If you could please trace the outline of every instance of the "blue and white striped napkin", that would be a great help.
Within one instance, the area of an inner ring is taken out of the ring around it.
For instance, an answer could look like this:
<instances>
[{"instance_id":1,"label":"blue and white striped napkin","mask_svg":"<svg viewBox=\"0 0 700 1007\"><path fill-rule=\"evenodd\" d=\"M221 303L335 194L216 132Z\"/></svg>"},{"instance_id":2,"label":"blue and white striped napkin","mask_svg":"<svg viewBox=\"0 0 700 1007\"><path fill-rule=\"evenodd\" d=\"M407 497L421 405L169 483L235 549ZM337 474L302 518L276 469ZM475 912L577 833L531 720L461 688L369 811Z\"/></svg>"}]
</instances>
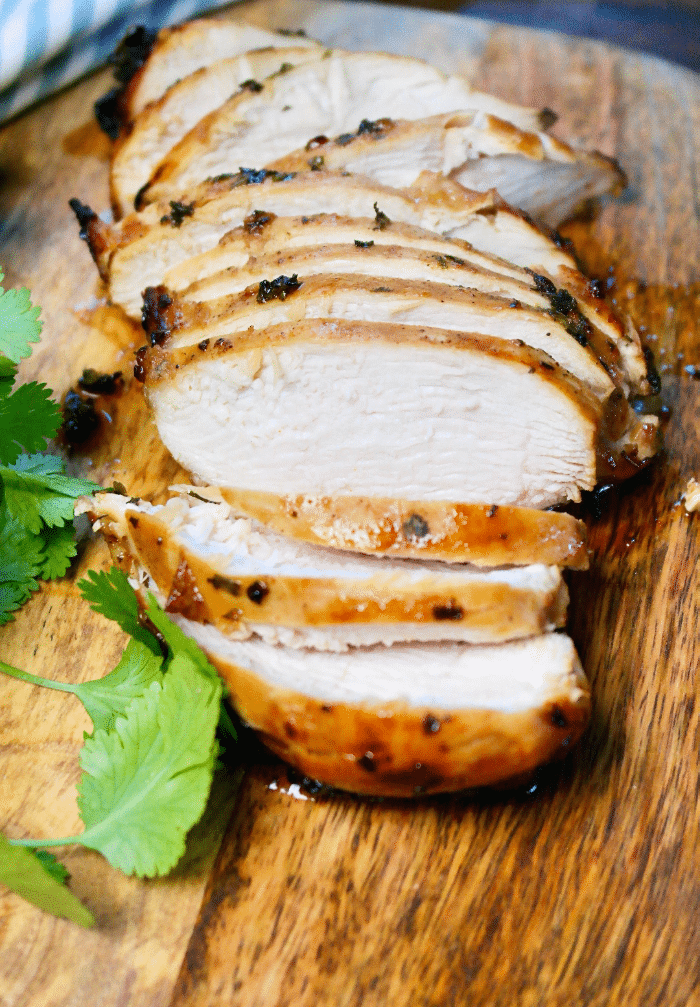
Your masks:
<instances>
[{"instance_id":1,"label":"blue and white striped napkin","mask_svg":"<svg viewBox=\"0 0 700 1007\"><path fill-rule=\"evenodd\" d=\"M125 0L0 0L0 122L19 112L38 99L75 80L88 71L102 64L133 25L140 24L151 30L186 19L206 9L222 5L221 0L157 0L141 5Z\"/></svg>"}]
</instances>

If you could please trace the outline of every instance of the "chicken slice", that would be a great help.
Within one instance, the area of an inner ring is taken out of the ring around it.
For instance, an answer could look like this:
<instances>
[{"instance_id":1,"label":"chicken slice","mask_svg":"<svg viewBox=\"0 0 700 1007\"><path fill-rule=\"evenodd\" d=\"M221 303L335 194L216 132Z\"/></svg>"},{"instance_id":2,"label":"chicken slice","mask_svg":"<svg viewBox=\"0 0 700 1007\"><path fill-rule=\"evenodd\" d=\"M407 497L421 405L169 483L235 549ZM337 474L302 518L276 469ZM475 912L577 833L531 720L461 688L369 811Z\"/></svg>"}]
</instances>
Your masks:
<instances>
[{"instance_id":1,"label":"chicken slice","mask_svg":"<svg viewBox=\"0 0 700 1007\"><path fill-rule=\"evenodd\" d=\"M245 169L197 188L185 203L167 202L151 205L110 226L93 211L76 200L71 203L102 278L109 283L111 300L133 317L139 317L143 288L161 283L166 272L215 247L230 230L240 226L256 209L283 217L313 217L320 213L337 213L348 217L375 218L377 206L387 220L418 226L441 235L464 238L476 248L502 258L553 279L564 269L576 276L576 264L571 254L490 193L471 193L447 179L427 173L416 186L400 192L367 179L342 173L308 172L288 176L261 170ZM588 282L581 276L581 288ZM478 240L471 241L472 232Z\"/></svg>"},{"instance_id":2,"label":"chicken slice","mask_svg":"<svg viewBox=\"0 0 700 1007\"><path fill-rule=\"evenodd\" d=\"M623 327L587 279L579 273L571 255L531 223L490 194L471 193L441 176L426 172L415 186L401 192L356 176L322 172L306 172L290 177L246 170L199 188L187 204L154 204L112 226L104 223L91 209L74 200L72 204L101 275L109 284L110 299L134 318L139 318L144 288L161 284L166 275L176 277L176 288L186 286L190 262L193 281L227 265L240 265L240 245L227 249L230 232L239 227L256 233L255 214L297 217L313 226L319 215L335 213L352 218L371 218L374 242L397 238L393 227L407 225L434 232L433 241L444 235L461 240L458 256L480 265L480 255L491 256L489 268L500 257L499 271L519 279L526 268L548 298L556 298L559 308L566 307L566 293L571 293L581 314L620 350L626 382L638 394L648 394L647 366L635 328ZM382 228L376 225L377 210L382 213ZM333 240L330 228L326 228L325 241Z\"/></svg>"},{"instance_id":3,"label":"chicken slice","mask_svg":"<svg viewBox=\"0 0 700 1007\"><path fill-rule=\"evenodd\" d=\"M242 267L230 267L192 283L177 295L180 301L201 302L230 297L275 275L296 273L301 276L316 276L329 273L366 276L373 279L391 278L476 289L551 312L551 301L538 291L531 276L523 271L523 279L515 279L502 273L478 267L450 252L459 250L444 243L439 251L425 250L374 241L372 223L363 220L353 231L360 236L346 243L312 244L250 257Z\"/></svg>"},{"instance_id":4,"label":"chicken slice","mask_svg":"<svg viewBox=\"0 0 700 1007\"><path fill-rule=\"evenodd\" d=\"M160 288L146 291L142 325L154 341L165 342L170 350L208 340L215 340L248 328L264 329L272 325L311 318L327 318L433 327L490 336L506 341L517 340L544 353L586 384L605 400L613 390L613 381L586 345L582 345L550 311L525 306L519 302L474 289L422 281L346 274L331 274L299 277L275 276L240 293L206 302L191 302L169 295ZM360 259L365 249L355 249Z\"/></svg>"},{"instance_id":5,"label":"chicken slice","mask_svg":"<svg viewBox=\"0 0 700 1007\"><path fill-rule=\"evenodd\" d=\"M558 632L491 646L451 643L394 645L390 648L362 648L343 655L272 646L258 640L233 641L213 627L176 617L181 628L198 642L223 676L234 708L272 750L303 773L332 786L364 794L407 797L497 783L527 772L558 754L565 754L581 734L590 716L590 692L572 641Z\"/></svg>"},{"instance_id":6,"label":"chicken slice","mask_svg":"<svg viewBox=\"0 0 700 1007\"><path fill-rule=\"evenodd\" d=\"M543 354L519 343L438 329L364 322L306 320L263 330L252 330L170 351L157 345L140 352L138 367L162 442L181 464L204 483L284 494L391 496L407 500L450 501L544 507L580 498L580 490L593 488L596 478L596 452L605 407L587 388Z\"/></svg>"},{"instance_id":7,"label":"chicken slice","mask_svg":"<svg viewBox=\"0 0 700 1007\"><path fill-rule=\"evenodd\" d=\"M382 218L382 227L378 227L376 210L371 217L344 216L338 213L317 213L310 215L286 217L264 210L254 210L241 225L226 232L214 247L175 266L164 274L163 284L174 291L182 291L198 282L225 272L248 267L251 260L318 246L361 244L366 247L391 246L444 256L448 262L458 259L474 268L491 272L534 288L535 280L530 272L503 259L478 251L466 242L451 238L415 225Z\"/></svg>"},{"instance_id":8,"label":"chicken slice","mask_svg":"<svg viewBox=\"0 0 700 1007\"><path fill-rule=\"evenodd\" d=\"M206 19L198 19L161 30L143 67L131 80L127 99L124 103L128 120L133 119L147 104L160 98L170 86L203 67L207 67L222 59L238 55L249 50L271 47L281 48L289 45L320 48L320 43L308 38L303 31L271 31L240 22L224 15ZM517 105L500 98L474 90L464 78L459 78L469 101L466 107L484 109L509 121L526 130L546 129L556 121L556 116L550 109L539 109Z\"/></svg>"},{"instance_id":9,"label":"chicken slice","mask_svg":"<svg viewBox=\"0 0 700 1007\"><path fill-rule=\"evenodd\" d=\"M250 519L236 516L227 503L210 503L182 495L159 507L111 494L100 494L90 502L91 514L110 545L113 557L141 587L154 592L164 609L213 625L230 637L243 640L255 634L268 642L340 652L352 646L390 645L396 642L454 640L476 643L494 642L534 635L564 625L568 595L558 567L540 564L508 569L482 571L462 565L365 556L321 547L286 537Z\"/></svg>"},{"instance_id":10,"label":"chicken slice","mask_svg":"<svg viewBox=\"0 0 700 1007\"><path fill-rule=\"evenodd\" d=\"M485 566L527 565L535 562L585 570L588 566L585 525L565 512L486 504L466 504L453 501L432 502L373 497L283 496L234 488L179 485L172 490L200 500L229 503L236 514L249 517L284 535L318 545L364 553Z\"/></svg>"},{"instance_id":11,"label":"chicken slice","mask_svg":"<svg viewBox=\"0 0 700 1007\"><path fill-rule=\"evenodd\" d=\"M577 151L545 133L526 132L487 112L458 112L411 121L399 121L384 117L377 121L363 120L356 131L331 139L324 135L315 137L302 147L266 166L282 172L305 170L337 170L341 168L374 179L382 184L399 188L413 185L424 170L449 175L468 188L479 190L496 189L504 199L548 226L556 227L587 200L607 193L620 191L626 183L624 175L614 162L600 154Z\"/></svg>"},{"instance_id":12,"label":"chicken slice","mask_svg":"<svg viewBox=\"0 0 700 1007\"><path fill-rule=\"evenodd\" d=\"M182 24L164 28L160 31L145 63L130 80L122 102L126 122L130 122L152 102L157 101L172 85L200 69L212 65L215 61L240 55L251 50L270 47L285 48L290 46L319 49L319 43L302 35L266 30L228 18L198 19Z\"/></svg>"},{"instance_id":13,"label":"chicken slice","mask_svg":"<svg viewBox=\"0 0 700 1007\"><path fill-rule=\"evenodd\" d=\"M520 270L518 279L512 278L513 266L501 271L499 261L466 250L466 260L454 254L461 250L455 242L444 241L439 251L422 250L412 246L390 245L386 236L383 243L376 243L375 238L380 233L374 221L363 220L348 232L357 235L349 244L312 244L266 255L250 256L244 267L231 267L191 284L179 296L186 301L207 301L233 295L278 275L316 276L329 273L367 276L379 280L389 278L437 283L483 291L508 300L510 306L518 309L524 305L547 312L582 345L588 346L615 382L628 394L634 386L625 370L620 347L625 345L621 329L614 330L616 338L611 340L610 327L606 333L592 326L580 311L578 303L564 292L552 288L545 296L542 277L535 278L525 270ZM254 228L270 215L252 214L249 223ZM473 263L479 261L496 268L490 269ZM440 247L433 238L432 247Z\"/></svg>"},{"instance_id":14,"label":"chicken slice","mask_svg":"<svg viewBox=\"0 0 700 1007\"><path fill-rule=\"evenodd\" d=\"M266 79L260 92L236 94L216 110L203 118L161 161L139 196L139 206L163 199L178 199L203 180L251 163L263 165L295 150L301 141L320 135L335 136L352 133L363 119L418 119L450 112L478 109L477 95L462 78L444 74L420 60L381 53L347 53L341 50L327 50L324 58L298 66Z\"/></svg>"},{"instance_id":15,"label":"chicken slice","mask_svg":"<svg viewBox=\"0 0 700 1007\"><path fill-rule=\"evenodd\" d=\"M344 244L375 249L364 254L367 262L374 262L382 245L434 255L433 261L443 269L442 282L464 282L457 279L460 267L481 270L483 282L495 273L507 294L535 307L548 307L567 318L569 330L586 339L626 393L648 394L646 372L647 366L638 338L632 340L617 318L599 298L593 298L589 282L574 270L560 269L560 275L567 277L568 289L559 288L545 276L474 248L468 242L443 236L414 225L389 220L385 213L369 218L343 217L337 214L317 214L299 217L277 217L274 213L258 210L252 212L241 226L226 233L215 247L172 268L164 275L164 286L176 291L184 290L189 299L203 299L223 295L227 282L231 291L245 287L237 278L274 254L279 258L298 249L308 250L314 246L327 246L324 259L332 254L331 244ZM400 251L398 262L405 266L406 251ZM352 267L357 270L362 261L358 257ZM279 267L277 273L295 271ZM384 268L392 268L390 259L384 263ZM496 286L482 288L500 292ZM577 291L577 298L570 294L570 288ZM211 278L211 287L202 281Z\"/></svg>"},{"instance_id":16,"label":"chicken slice","mask_svg":"<svg viewBox=\"0 0 700 1007\"><path fill-rule=\"evenodd\" d=\"M203 67L173 84L162 96L145 107L122 133L115 146L110 168L110 183L113 209L117 218L131 210L138 192L147 182L160 161L177 142L205 115L217 108L239 90L253 92L261 86L259 82L284 66L290 66L320 58L321 47L289 47L282 48L266 48L233 56Z\"/></svg>"}]
</instances>

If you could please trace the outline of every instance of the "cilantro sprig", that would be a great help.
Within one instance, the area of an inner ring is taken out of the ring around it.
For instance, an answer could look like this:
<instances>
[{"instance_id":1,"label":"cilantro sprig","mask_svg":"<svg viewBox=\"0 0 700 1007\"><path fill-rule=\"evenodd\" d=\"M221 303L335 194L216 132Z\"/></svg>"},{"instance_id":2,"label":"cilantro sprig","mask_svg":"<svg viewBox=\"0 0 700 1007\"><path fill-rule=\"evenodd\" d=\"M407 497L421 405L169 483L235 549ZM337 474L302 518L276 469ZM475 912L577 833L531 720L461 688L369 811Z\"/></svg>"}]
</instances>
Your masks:
<instances>
[{"instance_id":1,"label":"cilantro sprig","mask_svg":"<svg viewBox=\"0 0 700 1007\"><path fill-rule=\"evenodd\" d=\"M40 678L0 662L0 671L31 684L71 692L82 702L93 722L93 732L87 736L79 758L82 774L78 789L78 808L85 827L81 834L55 839L5 839L0 846L0 881L23 894L22 885L13 885L12 863L4 872L5 850L28 847L41 857L41 848L77 843L101 852L112 865L126 873L148 878L168 873L183 856L187 832L201 817L209 795L218 756L217 725L231 725L227 715L222 719L223 684L201 649L172 622L149 594L144 619L158 631L164 644L140 622L137 598L123 572L113 569L107 573L92 572L78 585L93 609L112 618L133 634L116 668L102 679L77 685ZM22 867L31 873L33 892L43 879L25 857ZM48 886L53 892L55 877Z\"/></svg>"},{"instance_id":2,"label":"cilantro sprig","mask_svg":"<svg viewBox=\"0 0 700 1007\"><path fill-rule=\"evenodd\" d=\"M57 916L68 919L84 927L93 926L95 921L91 913L67 888L68 872L49 854L44 851L34 851L13 845L0 833L0 883L14 891L38 907Z\"/></svg>"},{"instance_id":3,"label":"cilantro sprig","mask_svg":"<svg viewBox=\"0 0 700 1007\"><path fill-rule=\"evenodd\" d=\"M235 740L235 729L221 701L223 686L215 670L194 642L172 623L150 595L144 616L124 573L114 569L107 573L92 573L78 586L93 609L117 622L131 637L116 668L102 679L73 685L41 678L0 661L0 672L31 684L73 693L81 701L94 724L80 754L81 777L77 804L85 829L78 835L56 839L8 839L0 834L0 882L40 907L86 927L95 924L90 912L67 889L68 871L43 848L78 843L101 852L112 865L129 874L151 877L168 873L182 857L187 833L204 812L220 750L216 735ZM26 289L4 291L0 286L0 626L38 589L38 580L62 576L76 552L73 525L74 499L100 488L88 480L68 476L61 457L43 453L60 428L61 413L48 388L36 382L15 385L19 362L30 355L43 327Z\"/></svg>"},{"instance_id":4,"label":"cilantro sprig","mask_svg":"<svg viewBox=\"0 0 700 1007\"><path fill-rule=\"evenodd\" d=\"M67 476L62 458L42 453L60 429L61 409L51 398L51 391L43 384L31 382L14 387L19 362L31 354L33 344L39 341L42 328L38 307L32 306L28 289L4 290L0 286L0 626L12 619L12 615L38 588L38 580L63 576L76 552L73 524L73 506L76 498L97 488L91 481Z\"/></svg>"}]
</instances>

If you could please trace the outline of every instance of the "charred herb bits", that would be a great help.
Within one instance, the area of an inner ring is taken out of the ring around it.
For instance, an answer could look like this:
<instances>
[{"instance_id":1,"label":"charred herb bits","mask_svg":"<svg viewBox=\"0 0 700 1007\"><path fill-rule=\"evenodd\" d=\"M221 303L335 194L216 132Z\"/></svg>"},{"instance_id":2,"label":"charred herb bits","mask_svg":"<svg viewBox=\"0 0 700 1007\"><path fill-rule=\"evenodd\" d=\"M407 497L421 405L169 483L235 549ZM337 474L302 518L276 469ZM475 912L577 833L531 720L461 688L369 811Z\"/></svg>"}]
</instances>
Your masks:
<instances>
[{"instance_id":1,"label":"charred herb bits","mask_svg":"<svg viewBox=\"0 0 700 1007\"><path fill-rule=\"evenodd\" d=\"M169 224L174 227L179 228L186 217L190 217L194 214L195 205L194 201L190 203L186 203L170 200L170 213L163 216L160 220L160 224Z\"/></svg>"},{"instance_id":2,"label":"charred herb bits","mask_svg":"<svg viewBox=\"0 0 700 1007\"><path fill-rule=\"evenodd\" d=\"M77 384L77 388L69 389L64 398L62 408L61 438L65 444L75 447L83 445L92 439L100 430L104 421L111 422L111 417L104 407L103 398L119 394L123 388L122 372L100 373L92 369L85 369Z\"/></svg>"},{"instance_id":3,"label":"charred herb bits","mask_svg":"<svg viewBox=\"0 0 700 1007\"><path fill-rule=\"evenodd\" d=\"M272 280L262 280L259 285L257 296L257 303L263 304L275 299L283 301L301 287L301 282L298 278L297 273L290 276L281 275Z\"/></svg>"}]
</instances>

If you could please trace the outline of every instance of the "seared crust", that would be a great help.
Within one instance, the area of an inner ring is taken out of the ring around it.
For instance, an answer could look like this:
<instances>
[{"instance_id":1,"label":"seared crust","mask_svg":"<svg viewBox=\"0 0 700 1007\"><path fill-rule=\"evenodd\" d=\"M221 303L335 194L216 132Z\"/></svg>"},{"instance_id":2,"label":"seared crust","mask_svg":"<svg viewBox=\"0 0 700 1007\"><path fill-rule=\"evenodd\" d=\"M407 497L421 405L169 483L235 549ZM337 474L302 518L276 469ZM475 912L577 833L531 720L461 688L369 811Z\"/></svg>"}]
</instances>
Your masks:
<instances>
[{"instance_id":1,"label":"seared crust","mask_svg":"<svg viewBox=\"0 0 700 1007\"><path fill-rule=\"evenodd\" d=\"M582 733L590 716L590 695L575 653L570 673L543 706L522 712L509 713L479 709L442 709L434 707L412 707L400 701L377 704L330 703L268 683L249 670L209 651L209 655L228 687L231 702L242 719L255 729L270 749L305 775L341 789L365 795L411 797L496 784L526 772L557 756L565 754Z\"/></svg>"},{"instance_id":2,"label":"seared crust","mask_svg":"<svg viewBox=\"0 0 700 1007\"><path fill-rule=\"evenodd\" d=\"M267 165L280 171L335 170L341 168L375 178L385 184L400 186L412 184L423 170L437 171L455 178L463 185L477 189L497 187L502 196L549 224L556 227L567 214L567 209L594 195L621 191L626 183L624 174L615 162L595 152L578 151L563 142L545 134L519 129L510 122L486 112L457 112L414 120L363 120L357 131L334 139L319 135L299 149ZM549 192L553 178L566 179L561 191ZM523 185L523 168L531 177L529 184Z\"/></svg>"},{"instance_id":3,"label":"seared crust","mask_svg":"<svg viewBox=\"0 0 700 1007\"><path fill-rule=\"evenodd\" d=\"M220 574L220 566L180 543L162 512L153 514L134 506L123 507L119 498L102 494L92 501L91 519L107 540L115 563L150 590L156 590L167 612L216 626L223 634L244 638L259 624L287 627L316 627L389 624L434 625L435 637L486 643L540 634L565 623L568 595L563 582L547 575L546 585L528 588L491 576L467 579L455 567L438 572L427 568L419 581L412 570L385 572L378 565L373 576L335 577L271 575L266 571Z\"/></svg>"},{"instance_id":4,"label":"seared crust","mask_svg":"<svg viewBox=\"0 0 700 1007\"><path fill-rule=\"evenodd\" d=\"M525 565L538 562L578 569L588 569L585 525L568 514L520 507L343 496L330 497L284 496L242 489L177 486L177 491L212 500L224 499L238 513L251 517L283 534L314 544L366 553L485 566Z\"/></svg>"},{"instance_id":5,"label":"seared crust","mask_svg":"<svg viewBox=\"0 0 700 1007\"><path fill-rule=\"evenodd\" d=\"M133 209L137 193L148 181L157 164L203 115L211 111L227 99L240 87L242 91L260 87L259 81L286 64L293 65L320 57L321 47L293 47L259 50L219 60L209 66L205 66L175 83L159 98L149 103L121 133L113 148L110 172L110 189L113 209L117 218Z\"/></svg>"},{"instance_id":6,"label":"seared crust","mask_svg":"<svg viewBox=\"0 0 700 1007\"><path fill-rule=\"evenodd\" d=\"M344 341L361 341L372 343L382 340L403 346L431 344L489 356L500 363L512 364L548 383L556 385L571 401L571 408L577 410L591 424L599 423L605 404L586 384L552 361L547 353L525 345L522 341L444 329L386 323L302 318L294 322L232 332L229 337L169 349L156 344L145 350L140 362L147 391L162 381L174 379L176 373L205 359L219 359L231 354L244 354L285 343L340 343Z\"/></svg>"},{"instance_id":7,"label":"seared crust","mask_svg":"<svg viewBox=\"0 0 700 1007\"><path fill-rule=\"evenodd\" d=\"M226 338L250 325L263 327L304 318L336 318L359 319L376 318L378 322L390 322L396 319L409 325L430 325L459 332L478 333L508 341L522 341L546 354L590 386L604 401L615 387L609 375L591 350L569 334L564 318L542 309L533 308L472 287L451 286L430 281L331 273L315 275L269 278L270 297L264 281L237 294L204 302L189 302L159 289L146 291L143 324L147 334L158 333L156 341L162 342L172 336L172 348L210 339ZM158 302L164 294L171 300L168 310L173 327L164 330L160 310L154 315L151 305ZM282 282L285 290L275 289L273 285Z\"/></svg>"}]
</instances>

